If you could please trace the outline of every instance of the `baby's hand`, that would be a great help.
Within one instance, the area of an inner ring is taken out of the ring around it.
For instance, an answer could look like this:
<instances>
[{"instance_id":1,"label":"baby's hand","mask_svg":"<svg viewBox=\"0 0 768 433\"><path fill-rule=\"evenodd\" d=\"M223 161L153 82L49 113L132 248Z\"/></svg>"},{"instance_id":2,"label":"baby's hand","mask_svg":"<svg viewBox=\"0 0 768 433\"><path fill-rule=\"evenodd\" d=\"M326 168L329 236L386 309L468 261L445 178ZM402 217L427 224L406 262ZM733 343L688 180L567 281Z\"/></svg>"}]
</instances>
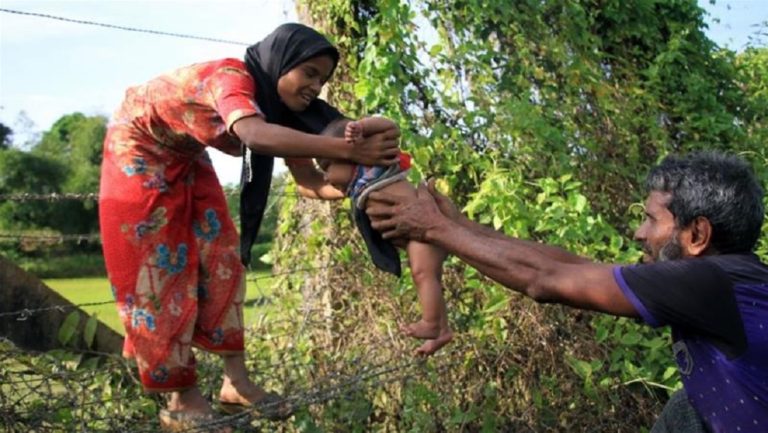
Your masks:
<instances>
[{"instance_id":1,"label":"baby's hand","mask_svg":"<svg viewBox=\"0 0 768 433\"><path fill-rule=\"evenodd\" d=\"M348 122L345 128L345 138L347 142L354 145L360 142L363 138L363 128L361 122L357 121Z\"/></svg>"}]
</instances>

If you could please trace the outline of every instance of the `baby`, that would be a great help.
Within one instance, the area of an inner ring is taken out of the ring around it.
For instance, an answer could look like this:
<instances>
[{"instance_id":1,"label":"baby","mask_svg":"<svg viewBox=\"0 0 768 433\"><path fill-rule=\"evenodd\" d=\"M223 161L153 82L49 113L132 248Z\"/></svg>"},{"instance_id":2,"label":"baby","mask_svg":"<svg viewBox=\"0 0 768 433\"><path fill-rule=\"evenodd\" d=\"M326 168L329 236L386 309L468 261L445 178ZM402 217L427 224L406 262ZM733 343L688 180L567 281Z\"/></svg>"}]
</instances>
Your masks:
<instances>
[{"instance_id":1,"label":"baby","mask_svg":"<svg viewBox=\"0 0 768 433\"><path fill-rule=\"evenodd\" d=\"M352 199L357 226L364 238L375 264L385 270L399 275L400 271L399 257L393 246L370 228L370 221L365 213L368 194L375 190L382 190L401 195L415 195L415 188L406 179L407 171L410 167L410 156L401 152L399 165L389 166L365 166L344 160L318 159L318 164L324 173L325 181ZM415 352L420 355L429 356L451 341L453 334L448 324L441 280L442 276L442 265L447 253L435 246L410 240L395 241L395 245L406 250L422 313L421 321L399 327L408 336L427 340ZM330 124L321 134L345 138L353 144L364 137L391 128L394 124L388 119L372 117L357 121L345 119L338 120Z\"/></svg>"}]
</instances>

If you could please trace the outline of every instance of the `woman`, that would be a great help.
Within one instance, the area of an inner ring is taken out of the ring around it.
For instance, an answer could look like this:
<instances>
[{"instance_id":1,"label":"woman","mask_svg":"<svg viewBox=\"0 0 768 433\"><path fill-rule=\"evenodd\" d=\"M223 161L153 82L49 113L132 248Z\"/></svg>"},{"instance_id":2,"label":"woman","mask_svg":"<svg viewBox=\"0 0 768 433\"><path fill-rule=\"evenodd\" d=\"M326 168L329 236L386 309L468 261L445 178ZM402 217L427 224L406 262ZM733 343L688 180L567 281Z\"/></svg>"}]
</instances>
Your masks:
<instances>
[{"instance_id":1,"label":"woman","mask_svg":"<svg viewBox=\"0 0 768 433\"><path fill-rule=\"evenodd\" d=\"M124 101L113 117L105 139L99 204L100 224L107 271L126 332L123 355L136 358L142 383L146 391L170 393L168 407L161 412L161 425L168 430L186 428L212 418L212 408L197 386L192 346L222 355L225 375L219 397L223 407L248 407L273 403L279 396L265 391L249 379L244 361L243 325L244 269L238 249L238 236L227 209L225 197L205 149L207 145L237 156L247 150L242 199L245 216L243 250L247 252L258 228L271 177L272 156L283 157L299 186L322 197L327 186L309 158L349 159L364 164L388 165L397 161L397 129L388 130L355 145L340 138L315 135L341 114L316 97L336 67L340 54L322 35L305 26L287 23L247 50L245 62L232 58L188 66L128 90ZM288 413L265 410L265 415L278 418Z\"/></svg>"}]
</instances>

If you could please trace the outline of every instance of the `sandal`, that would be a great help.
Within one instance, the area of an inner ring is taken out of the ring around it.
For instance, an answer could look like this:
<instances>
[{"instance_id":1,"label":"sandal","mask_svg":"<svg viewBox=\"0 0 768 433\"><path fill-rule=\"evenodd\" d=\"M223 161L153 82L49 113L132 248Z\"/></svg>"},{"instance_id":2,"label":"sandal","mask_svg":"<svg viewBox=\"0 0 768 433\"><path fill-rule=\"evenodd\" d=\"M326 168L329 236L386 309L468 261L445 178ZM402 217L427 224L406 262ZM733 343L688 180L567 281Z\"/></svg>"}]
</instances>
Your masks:
<instances>
[{"instance_id":1,"label":"sandal","mask_svg":"<svg viewBox=\"0 0 768 433\"><path fill-rule=\"evenodd\" d=\"M211 413L205 413L182 411L174 411L166 409L160 409L159 415L161 430L165 432L207 431L214 431L220 433L231 433L232 429L226 426L219 426L213 425L218 417Z\"/></svg>"},{"instance_id":2,"label":"sandal","mask_svg":"<svg viewBox=\"0 0 768 433\"><path fill-rule=\"evenodd\" d=\"M250 411L255 417L262 417L274 421L281 421L290 418L294 412L294 408L278 394L273 392L268 392L263 398L256 402L248 404L218 401L222 411L229 414L235 414Z\"/></svg>"}]
</instances>

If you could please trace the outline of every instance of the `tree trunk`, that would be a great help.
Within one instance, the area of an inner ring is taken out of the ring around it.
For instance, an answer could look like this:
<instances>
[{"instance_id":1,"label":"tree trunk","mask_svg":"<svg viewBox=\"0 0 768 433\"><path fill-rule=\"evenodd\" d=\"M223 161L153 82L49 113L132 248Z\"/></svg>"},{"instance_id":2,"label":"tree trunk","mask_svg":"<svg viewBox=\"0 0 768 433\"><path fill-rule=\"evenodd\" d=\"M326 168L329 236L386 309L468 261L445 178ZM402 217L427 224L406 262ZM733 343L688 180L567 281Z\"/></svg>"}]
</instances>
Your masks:
<instances>
[{"instance_id":1,"label":"tree trunk","mask_svg":"<svg viewBox=\"0 0 768 433\"><path fill-rule=\"evenodd\" d=\"M73 311L79 311L81 318L77 326L76 336L82 335L88 314L74 305L49 287L36 277L26 272L4 257L0 256L0 337L5 337L22 349L44 351L63 347L58 338L59 329L67 316ZM122 349L123 337L99 321L92 346L88 348L83 338L74 338L66 347L109 353L120 353ZM4 313L21 312L27 310L31 312L12 315L3 315ZM50 307L50 310L34 311ZM63 308L52 308L60 305Z\"/></svg>"}]
</instances>

